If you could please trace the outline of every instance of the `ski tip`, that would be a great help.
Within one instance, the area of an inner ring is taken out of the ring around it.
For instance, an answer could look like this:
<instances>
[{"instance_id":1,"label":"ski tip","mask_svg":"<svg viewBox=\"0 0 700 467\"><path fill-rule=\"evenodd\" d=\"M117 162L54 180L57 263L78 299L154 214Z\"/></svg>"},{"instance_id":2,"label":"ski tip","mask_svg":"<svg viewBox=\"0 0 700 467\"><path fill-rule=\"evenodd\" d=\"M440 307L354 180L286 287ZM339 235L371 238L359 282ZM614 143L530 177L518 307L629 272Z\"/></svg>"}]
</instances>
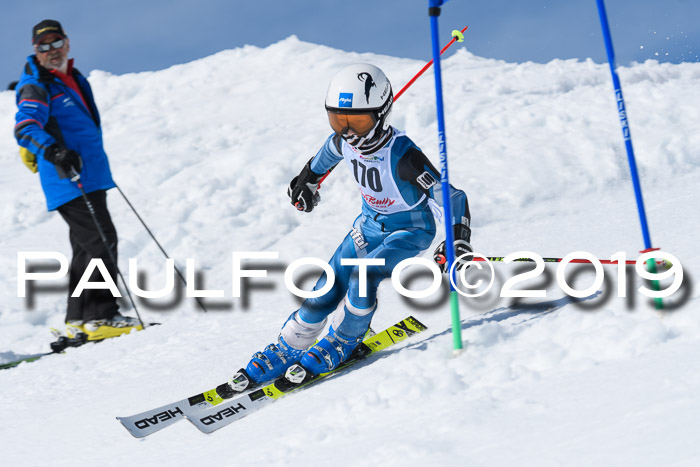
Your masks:
<instances>
[{"instance_id":1,"label":"ski tip","mask_svg":"<svg viewBox=\"0 0 700 467\"><path fill-rule=\"evenodd\" d=\"M127 421L128 417L118 417L118 416L114 418L116 418L119 422L127 431L132 437L139 439L145 438L151 432L145 432L145 433L133 430Z\"/></svg>"}]
</instances>

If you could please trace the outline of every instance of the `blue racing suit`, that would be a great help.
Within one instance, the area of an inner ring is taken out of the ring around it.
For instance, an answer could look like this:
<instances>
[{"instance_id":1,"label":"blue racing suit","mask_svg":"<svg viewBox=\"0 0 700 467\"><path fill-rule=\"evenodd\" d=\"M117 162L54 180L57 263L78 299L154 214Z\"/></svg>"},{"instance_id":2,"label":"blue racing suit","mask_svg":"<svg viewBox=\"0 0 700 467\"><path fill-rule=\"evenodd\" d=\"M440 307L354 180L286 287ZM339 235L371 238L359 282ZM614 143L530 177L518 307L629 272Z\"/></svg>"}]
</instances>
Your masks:
<instances>
[{"instance_id":1,"label":"blue racing suit","mask_svg":"<svg viewBox=\"0 0 700 467\"><path fill-rule=\"evenodd\" d=\"M390 140L378 150L369 155L361 153L336 135L331 135L310 162L310 170L316 174L322 174L332 169L343 160L347 163L357 183L363 199L361 213L329 262L336 276L333 287L324 296L306 299L297 314L305 323L320 323L336 309L341 300L345 299L344 315L334 319L334 327L347 335L364 333L376 308L376 290L382 280L391 276L394 267L402 260L416 256L429 247L436 235L436 221L433 213L442 202L439 173L415 144L402 132L389 128L394 133ZM470 216L466 193L450 186L452 222L469 226ZM384 266L367 266L367 295L360 297L359 266L341 266L341 258L380 258L385 260ZM324 273L313 289L321 289L328 279Z\"/></svg>"}]
</instances>

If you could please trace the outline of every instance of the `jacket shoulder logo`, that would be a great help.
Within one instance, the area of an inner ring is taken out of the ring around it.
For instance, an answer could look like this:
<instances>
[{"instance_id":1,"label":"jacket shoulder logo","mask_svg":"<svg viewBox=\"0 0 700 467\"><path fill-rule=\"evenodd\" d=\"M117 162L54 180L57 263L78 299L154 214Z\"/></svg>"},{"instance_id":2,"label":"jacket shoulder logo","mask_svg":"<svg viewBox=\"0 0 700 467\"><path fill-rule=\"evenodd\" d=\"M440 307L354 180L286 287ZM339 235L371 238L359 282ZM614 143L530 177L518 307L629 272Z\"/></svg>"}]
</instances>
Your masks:
<instances>
[{"instance_id":1,"label":"jacket shoulder logo","mask_svg":"<svg viewBox=\"0 0 700 467\"><path fill-rule=\"evenodd\" d=\"M433 186L437 184L437 180L427 171L425 171L416 177L416 181L423 189L428 190Z\"/></svg>"}]
</instances>

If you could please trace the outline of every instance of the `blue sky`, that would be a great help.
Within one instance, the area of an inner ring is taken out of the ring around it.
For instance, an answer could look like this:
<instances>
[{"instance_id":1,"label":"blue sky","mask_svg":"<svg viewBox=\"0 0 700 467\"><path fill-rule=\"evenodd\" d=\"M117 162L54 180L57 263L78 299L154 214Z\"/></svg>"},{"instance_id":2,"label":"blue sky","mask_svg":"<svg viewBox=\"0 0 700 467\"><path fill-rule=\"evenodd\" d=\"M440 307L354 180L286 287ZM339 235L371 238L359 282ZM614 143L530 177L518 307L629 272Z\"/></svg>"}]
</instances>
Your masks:
<instances>
[{"instance_id":1,"label":"blue sky","mask_svg":"<svg viewBox=\"0 0 700 467\"><path fill-rule=\"evenodd\" d=\"M31 54L31 27L42 19L49 18L60 20L70 38L75 65L86 74L93 69L101 69L115 74L160 69L247 44L266 46L295 33L301 40L328 45L339 49L429 60L431 52L427 0L354 0L350 2L327 0L256 0L247 2L215 0L102 0L5 1L1 3L0 52L4 62L0 74L0 87L18 78L27 55ZM464 44L468 50L480 56L519 62L525 61L546 62L556 58L591 58L599 63L606 60L595 0L451 0L443 6L440 24L443 45L450 39L449 31L469 25ZM618 64L654 59L676 63L699 61L700 52L700 0L606 0Z\"/></svg>"}]
</instances>

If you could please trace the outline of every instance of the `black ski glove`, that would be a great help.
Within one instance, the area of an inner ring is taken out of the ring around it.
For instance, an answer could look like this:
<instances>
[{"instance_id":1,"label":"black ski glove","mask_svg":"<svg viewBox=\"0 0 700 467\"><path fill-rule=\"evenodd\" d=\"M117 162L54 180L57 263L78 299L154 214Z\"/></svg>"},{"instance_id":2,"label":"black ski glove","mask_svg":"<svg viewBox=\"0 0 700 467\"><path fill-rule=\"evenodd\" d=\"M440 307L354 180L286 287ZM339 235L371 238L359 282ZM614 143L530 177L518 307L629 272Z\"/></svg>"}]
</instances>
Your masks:
<instances>
[{"instance_id":1,"label":"black ski glove","mask_svg":"<svg viewBox=\"0 0 700 467\"><path fill-rule=\"evenodd\" d=\"M454 244L453 242L457 270L470 266L466 265L474 258L471 254L474 250L469 242L471 231L469 227L463 224L454 224ZM446 248L445 241L442 241L435 250L433 256L434 261L438 264L443 273L447 272ZM464 255L464 257L460 259Z\"/></svg>"},{"instance_id":2,"label":"black ski glove","mask_svg":"<svg viewBox=\"0 0 700 467\"><path fill-rule=\"evenodd\" d=\"M73 172L80 173L82 169L83 162L81 156L76 151L64 148L62 148L55 143L45 150L44 158L56 166L58 173L61 178L67 178L73 176Z\"/></svg>"},{"instance_id":3,"label":"black ski glove","mask_svg":"<svg viewBox=\"0 0 700 467\"><path fill-rule=\"evenodd\" d=\"M300 174L292 179L288 188L287 193L291 200L291 204L295 206L298 211L311 212L316 205L320 202L320 195L318 191L321 181L325 178L326 174L319 175L311 171L310 166L311 161L309 161L302 170Z\"/></svg>"}]
</instances>

